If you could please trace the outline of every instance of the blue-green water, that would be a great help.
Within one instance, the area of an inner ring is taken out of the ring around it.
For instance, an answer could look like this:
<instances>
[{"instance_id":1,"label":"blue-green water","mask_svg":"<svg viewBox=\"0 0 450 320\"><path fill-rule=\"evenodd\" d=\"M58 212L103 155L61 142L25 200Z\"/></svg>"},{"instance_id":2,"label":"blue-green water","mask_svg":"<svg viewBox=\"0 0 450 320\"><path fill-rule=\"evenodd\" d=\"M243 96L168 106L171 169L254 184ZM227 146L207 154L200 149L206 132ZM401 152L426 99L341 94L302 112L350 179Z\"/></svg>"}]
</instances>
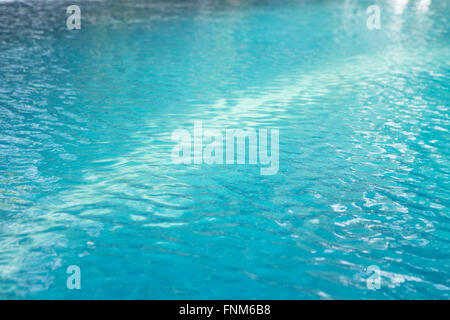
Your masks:
<instances>
[{"instance_id":1,"label":"blue-green water","mask_svg":"<svg viewBox=\"0 0 450 320\"><path fill-rule=\"evenodd\" d=\"M238 1L132 1L78 1L82 18L81 30L66 30L66 7L73 2L55 1L0 2L0 298L40 298L241 299L444 298L450 297L449 86L450 70L449 1ZM173 130L191 130L196 119L209 128L279 128L279 173L263 177L256 165L174 165L171 159ZM366 29L366 7L375 3L381 8L381 30ZM81 290L68 290L66 267L77 264L81 270ZM366 268L373 264L381 269L381 288L368 290Z\"/></svg>"}]
</instances>

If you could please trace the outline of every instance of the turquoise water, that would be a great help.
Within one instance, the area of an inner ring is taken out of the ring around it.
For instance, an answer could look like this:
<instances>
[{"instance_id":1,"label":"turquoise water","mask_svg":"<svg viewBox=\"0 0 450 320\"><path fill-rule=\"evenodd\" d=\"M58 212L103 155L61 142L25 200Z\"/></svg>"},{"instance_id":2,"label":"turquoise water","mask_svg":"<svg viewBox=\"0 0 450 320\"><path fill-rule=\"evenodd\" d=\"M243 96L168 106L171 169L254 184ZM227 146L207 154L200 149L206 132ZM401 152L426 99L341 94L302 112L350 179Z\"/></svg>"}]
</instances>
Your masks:
<instances>
[{"instance_id":1,"label":"turquoise water","mask_svg":"<svg viewBox=\"0 0 450 320\"><path fill-rule=\"evenodd\" d=\"M449 146L450 9L448 1L146 1L77 1L82 15L81 30L66 30L66 8L72 1L0 1L0 299L121 298L156 299L413 299L450 298ZM279 173L263 176L258 165L174 165L171 159L173 130L192 130L195 119L208 128L279 128ZM366 29L366 8L375 2L381 8L381 30ZM66 268L75 264L81 269L81 290L68 290ZM377 266L381 271L380 289L371 291L366 284L368 266Z\"/></svg>"}]
</instances>

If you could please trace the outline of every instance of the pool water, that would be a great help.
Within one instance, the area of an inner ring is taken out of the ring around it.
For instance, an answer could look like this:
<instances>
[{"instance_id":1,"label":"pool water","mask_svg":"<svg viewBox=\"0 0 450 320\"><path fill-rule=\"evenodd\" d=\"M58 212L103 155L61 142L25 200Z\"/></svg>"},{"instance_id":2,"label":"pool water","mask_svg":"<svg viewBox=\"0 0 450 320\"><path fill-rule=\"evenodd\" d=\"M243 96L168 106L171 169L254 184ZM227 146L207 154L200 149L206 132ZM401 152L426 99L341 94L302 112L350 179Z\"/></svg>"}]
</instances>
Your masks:
<instances>
[{"instance_id":1,"label":"pool water","mask_svg":"<svg viewBox=\"0 0 450 320\"><path fill-rule=\"evenodd\" d=\"M450 295L450 136L449 132L450 70L449 2L445 0L337 1L161 1L76 1L81 10L81 30L66 30L66 1L0 1L0 298L5 299L343 299L448 299ZM171 157L174 129L193 130L194 121L202 121L204 127L222 130L229 128L279 129L279 169L276 175L261 175L259 165L173 164ZM381 8L381 29L368 30L366 8L375 3ZM67 289L68 266L80 266L81 291ZM368 286L369 266L379 268L379 289Z\"/></svg>"}]
</instances>

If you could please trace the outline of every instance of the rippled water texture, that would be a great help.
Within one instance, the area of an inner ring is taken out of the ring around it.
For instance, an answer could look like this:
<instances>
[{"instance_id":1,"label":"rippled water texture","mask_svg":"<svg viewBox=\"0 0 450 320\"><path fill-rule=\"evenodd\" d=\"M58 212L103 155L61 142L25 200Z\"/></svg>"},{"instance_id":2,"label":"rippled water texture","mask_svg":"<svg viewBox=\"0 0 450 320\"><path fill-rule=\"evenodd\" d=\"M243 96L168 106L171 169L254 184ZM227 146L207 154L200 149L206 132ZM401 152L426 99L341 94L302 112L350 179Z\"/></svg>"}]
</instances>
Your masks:
<instances>
[{"instance_id":1,"label":"rippled water texture","mask_svg":"<svg viewBox=\"0 0 450 320\"><path fill-rule=\"evenodd\" d=\"M450 298L449 149L449 25L449 1L218 1L132 1L77 1L82 15L81 30L66 30L66 8L72 1L0 1L0 298L212 298L271 298L275 299L366 298ZM192 130L195 119L208 128L278 128L280 132L279 174L264 177L255 165L173 165L171 133L176 129ZM381 30L366 29L366 8L375 2L381 7ZM66 269L70 264L81 267L81 290L66 289ZM381 269L381 289L368 290L366 268L373 265Z\"/></svg>"}]
</instances>

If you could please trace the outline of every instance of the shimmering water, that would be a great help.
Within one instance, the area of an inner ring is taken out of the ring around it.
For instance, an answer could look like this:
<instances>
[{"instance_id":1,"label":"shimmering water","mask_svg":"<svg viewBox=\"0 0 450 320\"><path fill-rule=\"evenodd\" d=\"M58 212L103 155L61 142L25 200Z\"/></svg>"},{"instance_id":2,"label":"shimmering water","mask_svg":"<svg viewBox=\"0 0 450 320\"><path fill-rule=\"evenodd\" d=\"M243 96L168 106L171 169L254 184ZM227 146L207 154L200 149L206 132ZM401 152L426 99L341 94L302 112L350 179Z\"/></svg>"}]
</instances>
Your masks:
<instances>
[{"instance_id":1,"label":"shimmering water","mask_svg":"<svg viewBox=\"0 0 450 320\"><path fill-rule=\"evenodd\" d=\"M373 299L450 298L449 146L449 74L450 68L449 1L363 1L132 1L77 1L82 13L82 30L66 30L66 8L72 1L0 1L0 298L125 298L158 299L166 298ZM257 165L173 165L170 155L174 145L170 137L175 128L192 130L194 119L211 128L278 128L280 132L280 167L277 175L262 176ZM366 8L375 2L381 7L381 30L366 29ZM77 264L81 270L81 290L66 289L66 268ZM366 268L373 264L381 269L381 289L368 290Z\"/></svg>"}]
</instances>

